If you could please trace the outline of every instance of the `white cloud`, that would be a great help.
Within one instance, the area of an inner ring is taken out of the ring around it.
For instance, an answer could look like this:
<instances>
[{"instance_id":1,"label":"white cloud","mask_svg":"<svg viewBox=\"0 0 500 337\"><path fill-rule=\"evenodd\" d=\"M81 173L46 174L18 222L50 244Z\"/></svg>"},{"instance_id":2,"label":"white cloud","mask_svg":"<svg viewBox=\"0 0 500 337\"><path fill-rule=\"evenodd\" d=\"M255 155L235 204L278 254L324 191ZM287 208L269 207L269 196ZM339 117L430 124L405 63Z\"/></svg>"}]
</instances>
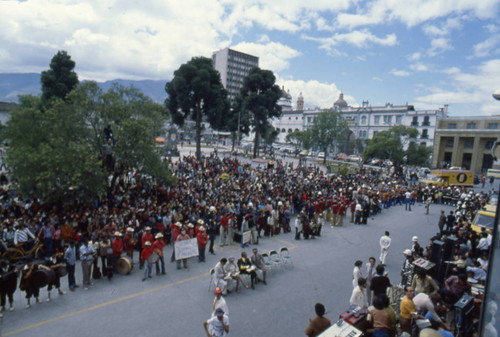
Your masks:
<instances>
[{"instance_id":1,"label":"white cloud","mask_svg":"<svg viewBox=\"0 0 500 337\"><path fill-rule=\"evenodd\" d=\"M292 97L293 105L295 108L296 101L301 92L304 99L304 104L305 108L312 109L316 107L326 108L333 107L333 103L337 100L341 91L337 87L335 83L324 83L314 80L307 81L299 80L289 80L278 78L277 83L280 87L284 86L285 90L289 90ZM356 105L356 101L352 96L344 95L344 99L351 105Z\"/></svg>"},{"instance_id":2,"label":"white cloud","mask_svg":"<svg viewBox=\"0 0 500 337\"><path fill-rule=\"evenodd\" d=\"M366 29L355 31L347 33L337 33L329 37L324 38L320 38L308 36L304 34L302 38L320 43L320 48L330 51L333 49L332 47L342 43L349 44L355 46L359 48L366 48L368 45L373 44L385 46L393 46L397 44L397 38L395 34L388 34L384 37L378 37L374 35Z\"/></svg>"},{"instance_id":3,"label":"white cloud","mask_svg":"<svg viewBox=\"0 0 500 337\"><path fill-rule=\"evenodd\" d=\"M483 41L473 46L474 56L477 57L487 57L491 55L493 53L499 51L496 48L500 41L500 37L498 35L494 35Z\"/></svg>"},{"instance_id":4,"label":"white cloud","mask_svg":"<svg viewBox=\"0 0 500 337\"><path fill-rule=\"evenodd\" d=\"M422 56L423 55L419 52L416 52L412 53L412 54L408 56L408 60L413 61L418 61Z\"/></svg>"},{"instance_id":5,"label":"white cloud","mask_svg":"<svg viewBox=\"0 0 500 337\"><path fill-rule=\"evenodd\" d=\"M491 96L494 91L498 89L499 85L498 78L500 78L500 59L495 59L484 62L471 73L466 73L454 68L450 73L450 78L447 82L453 85L452 89L445 90L440 88L431 88L430 94L416 97L418 104L450 104L450 109L455 104L467 104L472 106L474 110L468 111L467 115L486 114L498 114L500 110L498 102L495 102ZM494 102L496 105L496 110L494 107Z\"/></svg>"},{"instance_id":6,"label":"white cloud","mask_svg":"<svg viewBox=\"0 0 500 337\"><path fill-rule=\"evenodd\" d=\"M447 36L453 31L451 30L456 30L461 29L463 25L462 26L461 18L455 17L453 18L449 18L442 24L439 27L435 25L429 24L425 25L423 28L424 33L431 36Z\"/></svg>"},{"instance_id":7,"label":"white cloud","mask_svg":"<svg viewBox=\"0 0 500 337\"><path fill-rule=\"evenodd\" d=\"M347 13L342 13L337 16L336 25L340 28L346 28L351 29L362 26L373 25L395 21L401 22L409 27L412 27L427 21L448 16L453 13L463 13L481 19L494 18L497 12L498 0L408 0L404 1L386 0L376 0L371 2L366 7L359 7L355 14ZM450 22L449 25L457 24L455 22Z\"/></svg>"},{"instance_id":8,"label":"white cloud","mask_svg":"<svg viewBox=\"0 0 500 337\"><path fill-rule=\"evenodd\" d=\"M372 77L372 80L380 82L384 82L382 81L384 80L378 77Z\"/></svg>"},{"instance_id":9,"label":"white cloud","mask_svg":"<svg viewBox=\"0 0 500 337\"><path fill-rule=\"evenodd\" d=\"M411 74L407 71L403 70L392 69L389 73L395 76L404 77L406 77L410 75Z\"/></svg>"},{"instance_id":10,"label":"white cloud","mask_svg":"<svg viewBox=\"0 0 500 337\"><path fill-rule=\"evenodd\" d=\"M431 48L426 53L430 56L434 56L445 51L454 49L450 42L450 39L442 37L438 37L440 38L435 38L431 40Z\"/></svg>"},{"instance_id":11,"label":"white cloud","mask_svg":"<svg viewBox=\"0 0 500 337\"><path fill-rule=\"evenodd\" d=\"M290 64L288 60L300 56L300 52L288 46L286 46L280 43L272 42L261 44L255 43L243 42L230 48L246 53L259 56L259 67L263 69L268 69L274 71L280 71L288 68Z\"/></svg>"},{"instance_id":12,"label":"white cloud","mask_svg":"<svg viewBox=\"0 0 500 337\"><path fill-rule=\"evenodd\" d=\"M417 72L424 72L429 70L427 66L425 64L421 63L410 64L410 69Z\"/></svg>"}]
</instances>

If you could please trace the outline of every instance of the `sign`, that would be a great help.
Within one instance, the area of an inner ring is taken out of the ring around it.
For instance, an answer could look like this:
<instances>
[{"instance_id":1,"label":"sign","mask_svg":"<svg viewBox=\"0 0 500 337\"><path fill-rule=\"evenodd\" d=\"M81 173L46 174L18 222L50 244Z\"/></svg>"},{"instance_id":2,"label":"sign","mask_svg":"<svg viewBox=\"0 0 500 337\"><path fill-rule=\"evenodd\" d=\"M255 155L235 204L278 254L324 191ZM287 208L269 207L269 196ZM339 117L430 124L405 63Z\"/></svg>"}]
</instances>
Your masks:
<instances>
[{"instance_id":1,"label":"sign","mask_svg":"<svg viewBox=\"0 0 500 337\"><path fill-rule=\"evenodd\" d=\"M197 239L195 238L191 238L193 239L175 242L174 246L175 252L175 256L176 260L184 259L199 255L198 248Z\"/></svg>"},{"instance_id":2,"label":"sign","mask_svg":"<svg viewBox=\"0 0 500 337\"><path fill-rule=\"evenodd\" d=\"M317 337L359 337L363 334L361 330L358 329L344 321L340 320L339 322L335 323L329 328Z\"/></svg>"},{"instance_id":3,"label":"sign","mask_svg":"<svg viewBox=\"0 0 500 337\"><path fill-rule=\"evenodd\" d=\"M242 238L242 244L250 243L251 239L251 231L247 231L243 233Z\"/></svg>"}]
</instances>

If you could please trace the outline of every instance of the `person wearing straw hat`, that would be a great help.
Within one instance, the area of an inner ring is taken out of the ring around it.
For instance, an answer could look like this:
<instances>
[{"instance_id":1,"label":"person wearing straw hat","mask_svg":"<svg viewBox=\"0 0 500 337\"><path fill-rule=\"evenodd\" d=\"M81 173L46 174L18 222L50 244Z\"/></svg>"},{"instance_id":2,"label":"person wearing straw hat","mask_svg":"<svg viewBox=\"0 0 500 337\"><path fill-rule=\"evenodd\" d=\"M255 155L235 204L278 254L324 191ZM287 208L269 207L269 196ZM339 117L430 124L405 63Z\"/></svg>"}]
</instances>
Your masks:
<instances>
[{"instance_id":1,"label":"person wearing straw hat","mask_svg":"<svg viewBox=\"0 0 500 337\"><path fill-rule=\"evenodd\" d=\"M123 235L121 232L117 231L114 234L114 239L112 242L112 254L111 259L112 257L112 263L113 271L114 273L118 273L117 269L116 264L122 253L124 249L124 244L122 239Z\"/></svg>"},{"instance_id":2,"label":"person wearing straw hat","mask_svg":"<svg viewBox=\"0 0 500 337\"><path fill-rule=\"evenodd\" d=\"M148 260L151 255L153 252L152 244L151 241L145 241L144 243L144 247L141 253L141 260L144 265L145 265L142 282L143 281L145 281L147 277L148 278L152 278L151 274L152 270L152 266L149 264Z\"/></svg>"},{"instance_id":3,"label":"person wearing straw hat","mask_svg":"<svg viewBox=\"0 0 500 337\"><path fill-rule=\"evenodd\" d=\"M164 275L166 274L165 267L163 252L163 248L165 245L163 238L165 236L161 233L157 233L155 236L155 240L152 245L153 251L157 253L159 257L159 258L155 265L156 265L156 275L160 275L160 266L161 268L161 274Z\"/></svg>"},{"instance_id":4,"label":"person wearing straw hat","mask_svg":"<svg viewBox=\"0 0 500 337\"><path fill-rule=\"evenodd\" d=\"M154 240L154 238L151 232L151 227L147 226L144 228L144 232L141 238L141 246L144 247L146 241L148 241L152 243ZM144 265L144 261L141 260L140 267L142 269Z\"/></svg>"},{"instance_id":5,"label":"person wearing straw hat","mask_svg":"<svg viewBox=\"0 0 500 337\"><path fill-rule=\"evenodd\" d=\"M205 254L206 246L208 242L208 236L207 236L205 227L199 224L197 236L198 249L199 253L198 257L199 263L202 262L206 262L205 259Z\"/></svg>"},{"instance_id":6,"label":"person wearing straw hat","mask_svg":"<svg viewBox=\"0 0 500 337\"><path fill-rule=\"evenodd\" d=\"M124 247L126 251L127 256L129 256L132 260L133 262L133 253L136 242L136 240L133 236L134 230L131 226L126 229L126 234L124 238Z\"/></svg>"},{"instance_id":7,"label":"person wearing straw hat","mask_svg":"<svg viewBox=\"0 0 500 337\"><path fill-rule=\"evenodd\" d=\"M172 238L173 242L177 241L177 237L179 236L181 232L182 224L178 221L177 221L174 226L173 230L173 234ZM171 262L173 262L176 260L175 257L175 249L173 249L171 257Z\"/></svg>"}]
</instances>

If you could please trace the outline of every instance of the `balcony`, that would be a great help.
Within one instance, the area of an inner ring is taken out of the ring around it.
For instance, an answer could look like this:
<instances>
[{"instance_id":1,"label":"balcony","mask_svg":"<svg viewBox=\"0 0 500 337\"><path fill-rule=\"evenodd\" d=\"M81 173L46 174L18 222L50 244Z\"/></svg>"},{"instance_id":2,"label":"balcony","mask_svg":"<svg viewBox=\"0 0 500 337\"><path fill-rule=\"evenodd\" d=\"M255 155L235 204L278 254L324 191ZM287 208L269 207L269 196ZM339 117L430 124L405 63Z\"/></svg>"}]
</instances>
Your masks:
<instances>
[{"instance_id":1,"label":"balcony","mask_svg":"<svg viewBox=\"0 0 500 337\"><path fill-rule=\"evenodd\" d=\"M430 122L424 122L423 121L422 126L430 126Z\"/></svg>"},{"instance_id":2,"label":"balcony","mask_svg":"<svg viewBox=\"0 0 500 337\"><path fill-rule=\"evenodd\" d=\"M411 126L418 126L418 122L412 121L411 124Z\"/></svg>"},{"instance_id":3,"label":"balcony","mask_svg":"<svg viewBox=\"0 0 500 337\"><path fill-rule=\"evenodd\" d=\"M428 139L429 138L428 134L422 134L420 138L423 139Z\"/></svg>"}]
</instances>

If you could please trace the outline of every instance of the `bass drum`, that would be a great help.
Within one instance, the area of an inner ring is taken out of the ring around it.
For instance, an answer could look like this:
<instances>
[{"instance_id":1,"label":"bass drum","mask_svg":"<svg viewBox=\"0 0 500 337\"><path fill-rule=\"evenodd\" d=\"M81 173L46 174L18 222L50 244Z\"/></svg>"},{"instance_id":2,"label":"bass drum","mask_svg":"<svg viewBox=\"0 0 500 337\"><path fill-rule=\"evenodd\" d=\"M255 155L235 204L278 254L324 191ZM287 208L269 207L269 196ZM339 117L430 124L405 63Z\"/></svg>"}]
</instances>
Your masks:
<instances>
[{"instance_id":1,"label":"bass drum","mask_svg":"<svg viewBox=\"0 0 500 337\"><path fill-rule=\"evenodd\" d=\"M156 261L157 263L159 259L159 255L157 253L153 252L148 259L148 263L151 264L156 264Z\"/></svg>"},{"instance_id":2,"label":"bass drum","mask_svg":"<svg viewBox=\"0 0 500 337\"><path fill-rule=\"evenodd\" d=\"M66 276L67 274L67 268L64 266L62 266L56 269L55 270L55 271L57 275L57 276L62 277Z\"/></svg>"},{"instance_id":3,"label":"bass drum","mask_svg":"<svg viewBox=\"0 0 500 337\"><path fill-rule=\"evenodd\" d=\"M123 275L126 275L130 273L133 269L133 259L128 256L124 256L119 259L118 259L116 263L116 267L119 273Z\"/></svg>"},{"instance_id":4,"label":"bass drum","mask_svg":"<svg viewBox=\"0 0 500 337\"><path fill-rule=\"evenodd\" d=\"M49 284L53 284L55 280L56 276L55 271L53 270L48 271L40 269L35 272L34 273L32 277L33 279L33 285L39 288L43 288Z\"/></svg>"}]
</instances>

